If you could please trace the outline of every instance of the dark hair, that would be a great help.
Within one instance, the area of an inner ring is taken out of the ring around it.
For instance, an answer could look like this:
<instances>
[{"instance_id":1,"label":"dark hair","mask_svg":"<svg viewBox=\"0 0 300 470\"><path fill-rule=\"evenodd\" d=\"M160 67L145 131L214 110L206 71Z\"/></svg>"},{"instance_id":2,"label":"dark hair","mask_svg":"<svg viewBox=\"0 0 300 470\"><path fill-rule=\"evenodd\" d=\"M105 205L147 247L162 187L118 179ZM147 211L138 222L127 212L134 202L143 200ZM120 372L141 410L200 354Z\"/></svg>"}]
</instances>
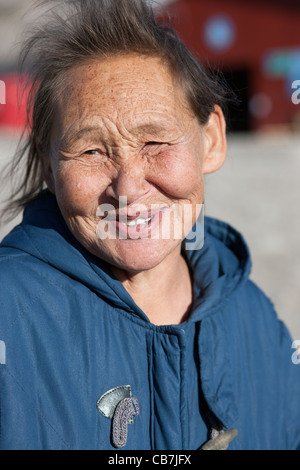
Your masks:
<instances>
[{"instance_id":1,"label":"dark hair","mask_svg":"<svg viewBox=\"0 0 300 470\"><path fill-rule=\"evenodd\" d=\"M38 26L35 31L31 31L20 55L21 72L29 64L30 87L27 106L28 132L25 142L16 155L11 170L13 175L25 160L25 171L5 210L13 214L21 210L26 204L34 199L43 188L44 182L39 148L46 155L50 147L49 136L55 117L55 105L59 92L62 88L68 71L75 66L95 58L131 53L137 53L158 56L164 59L185 91L189 105L201 124L205 124L215 105L219 105L224 111L227 99L227 90L216 76L211 76L181 41L164 14L160 14L161 20L157 19L155 12L149 1L145 0L62 0L58 2L50 1L51 7L46 16L46 22ZM41 3L49 5L49 1Z\"/></svg>"}]
</instances>

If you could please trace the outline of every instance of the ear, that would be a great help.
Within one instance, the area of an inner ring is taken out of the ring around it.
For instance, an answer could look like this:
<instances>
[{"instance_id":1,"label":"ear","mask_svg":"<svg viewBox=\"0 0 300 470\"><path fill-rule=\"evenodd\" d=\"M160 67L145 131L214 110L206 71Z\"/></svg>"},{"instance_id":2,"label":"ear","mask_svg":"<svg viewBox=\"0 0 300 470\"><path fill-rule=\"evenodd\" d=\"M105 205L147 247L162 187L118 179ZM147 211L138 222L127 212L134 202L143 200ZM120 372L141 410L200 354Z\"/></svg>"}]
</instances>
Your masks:
<instances>
[{"instance_id":1,"label":"ear","mask_svg":"<svg viewBox=\"0 0 300 470\"><path fill-rule=\"evenodd\" d=\"M216 105L213 112L210 115L207 123L203 128L205 143L205 152L202 169L202 173L205 174L211 173L221 168L225 161L227 152L226 131L226 124L224 116L222 111L220 107Z\"/></svg>"},{"instance_id":2,"label":"ear","mask_svg":"<svg viewBox=\"0 0 300 470\"><path fill-rule=\"evenodd\" d=\"M42 172L45 183L46 182L47 186L51 193L55 194L55 187L53 173L51 163L51 157L44 152L41 146L37 144L37 149L39 157L41 162L42 168Z\"/></svg>"}]
</instances>

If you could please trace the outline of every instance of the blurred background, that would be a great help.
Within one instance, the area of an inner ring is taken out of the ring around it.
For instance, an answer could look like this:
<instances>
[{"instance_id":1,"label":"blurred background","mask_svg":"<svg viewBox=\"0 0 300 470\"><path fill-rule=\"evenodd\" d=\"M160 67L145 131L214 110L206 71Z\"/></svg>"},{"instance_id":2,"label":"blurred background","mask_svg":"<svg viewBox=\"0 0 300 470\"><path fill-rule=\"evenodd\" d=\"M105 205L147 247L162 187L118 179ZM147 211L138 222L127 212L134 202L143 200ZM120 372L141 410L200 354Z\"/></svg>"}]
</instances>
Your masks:
<instances>
[{"instance_id":1,"label":"blurred background","mask_svg":"<svg viewBox=\"0 0 300 470\"><path fill-rule=\"evenodd\" d=\"M251 277L272 300L279 317L284 320L295 339L300 339L300 183L300 103L300 84L298 93L295 82L300 80L300 0L295 0L157 0L169 13L180 36L201 62L221 72L238 97L241 104L230 107L228 125L228 158L220 172L206 176L205 201L206 214L223 220L231 224L242 233L250 248L253 266ZM25 120L25 97L18 93L17 61L24 30L38 21L34 8L35 0L0 0L0 173L11 159L15 151ZM9 194L10 182L5 180L0 189L0 208ZM0 241L19 220L21 216L8 224L0 223Z\"/></svg>"}]
</instances>

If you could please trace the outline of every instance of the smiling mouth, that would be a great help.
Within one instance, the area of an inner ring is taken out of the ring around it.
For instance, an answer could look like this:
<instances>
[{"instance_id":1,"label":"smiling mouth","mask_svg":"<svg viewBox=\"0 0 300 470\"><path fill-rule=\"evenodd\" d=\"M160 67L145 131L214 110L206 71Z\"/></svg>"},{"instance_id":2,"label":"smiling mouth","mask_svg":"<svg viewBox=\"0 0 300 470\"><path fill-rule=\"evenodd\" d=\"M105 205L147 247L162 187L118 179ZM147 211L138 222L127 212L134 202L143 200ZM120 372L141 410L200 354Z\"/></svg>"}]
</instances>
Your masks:
<instances>
[{"instance_id":1,"label":"smiling mouth","mask_svg":"<svg viewBox=\"0 0 300 470\"><path fill-rule=\"evenodd\" d=\"M129 227L142 225L146 226L147 225L153 220L154 216L153 214L153 216L146 218L138 218L131 220L119 220L120 222Z\"/></svg>"},{"instance_id":2,"label":"smiling mouth","mask_svg":"<svg viewBox=\"0 0 300 470\"><path fill-rule=\"evenodd\" d=\"M135 215L128 213L123 214L119 213L116 220L116 227L117 231L121 238L125 237L126 238L131 239L148 238L151 236L152 232L157 230L161 223L162 219L162 214L166 207L160 208L153 211L144 211Z\"/></svg>"},{"instance_id":3,"label":"smiling mouth","mask_svg":"<svg viewBox=\"0 0 300 470\"><path fill-rule=\"evenodd\" d=\"M133 208L129 207L124 210L117 211L109 210L108 209L106 204L103 208L99 207L97 213L101 218L97 226L96 232L99 239L106 239L135 240L148 238L159 239L162 226L163 218L168 206L151 207L151 209L145 207L133 210Z\"/></svg>"}]
</instances>

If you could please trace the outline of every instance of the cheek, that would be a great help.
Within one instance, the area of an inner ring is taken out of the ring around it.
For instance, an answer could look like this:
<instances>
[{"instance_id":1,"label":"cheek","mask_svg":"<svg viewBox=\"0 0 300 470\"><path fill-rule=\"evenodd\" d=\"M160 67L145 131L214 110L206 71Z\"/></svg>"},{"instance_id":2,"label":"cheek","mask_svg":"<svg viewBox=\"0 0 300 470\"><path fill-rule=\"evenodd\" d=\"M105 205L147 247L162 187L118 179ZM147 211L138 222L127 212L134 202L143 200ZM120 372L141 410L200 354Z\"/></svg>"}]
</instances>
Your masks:
<instances>
[{"instance_id":1,"label":"cheek","mask_svg":"<svg viewBox=\"0 0 300 470\"><path fill-rule=\"evenodd\" d=\"M202 191L203 181L200 163L198 158L189 154L174 155L170 154L161 159L156 170L157 180L157 184L162 190L175 198L182 199L188 199L189 197Z\"/></svg>"},{"instance_id":2,"label":"cheek","mask_svg":"<svg viewBox=\"0 0 300 470\"><path fill-rule=\"evenodd\" d=\"M63 167L57 172L56 179L56 195L59 205L70 213L75 213L81 215L85 215L89 212L96 212L101 191L104 189L105 183L99 176L99 172L91 171L81 167L69 166Z\"/></svg>"}]
</instances>

